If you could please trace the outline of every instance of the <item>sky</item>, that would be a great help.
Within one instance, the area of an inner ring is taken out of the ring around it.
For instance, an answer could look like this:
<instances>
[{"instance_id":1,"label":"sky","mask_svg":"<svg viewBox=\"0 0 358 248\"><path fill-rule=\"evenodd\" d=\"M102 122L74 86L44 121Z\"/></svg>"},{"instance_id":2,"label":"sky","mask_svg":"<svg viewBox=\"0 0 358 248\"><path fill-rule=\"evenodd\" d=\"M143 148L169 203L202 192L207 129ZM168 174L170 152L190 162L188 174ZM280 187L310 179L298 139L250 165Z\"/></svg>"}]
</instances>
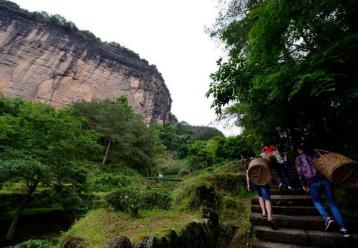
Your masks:
<instances>
[{"instance_id":1,"label":"sky","mask_svg":"<svg viewBox=\"0 0 358 248\"><path fill-rule=\"evenodd\" d=\"M155 65L162 74L171 94L172 100L172 113L181 121L185 121L192 125L208 125L217 127L227 135L234 135L239 133L239 129L225 122L217 123L214 110L210 108L213 99L208 99L205 95L208 90L210 82L209 75L217 69L216 62L223 53L217 42L211 39L205 31L205 27L214 23L218 11L216 7L217 0L85 0L11 0L25 9L32 11L45 11L51 14L60 14L68 20L74 22L79 29L89 30L104 41L115 41L139 54L143 58Z\"/></svg>"}]
</instances>

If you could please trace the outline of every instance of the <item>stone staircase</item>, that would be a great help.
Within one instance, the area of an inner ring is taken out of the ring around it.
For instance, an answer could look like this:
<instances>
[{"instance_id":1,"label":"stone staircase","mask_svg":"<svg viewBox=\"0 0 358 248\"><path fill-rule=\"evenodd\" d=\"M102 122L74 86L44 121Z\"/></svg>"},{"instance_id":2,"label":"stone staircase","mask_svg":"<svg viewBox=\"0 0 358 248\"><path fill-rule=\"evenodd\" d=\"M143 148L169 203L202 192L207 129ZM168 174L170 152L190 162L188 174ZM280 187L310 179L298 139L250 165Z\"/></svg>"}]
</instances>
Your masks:
<instances>
[{"instance_id":1,"label":"stone staircase","mask_svg":"<svg viewBox=\"0 0 358 248\"><path fill-rule=\"evenodd\" d=\"M299 188L297 180L294 174L290 180L295 180L295 189L291 191L285 190L280 190L275 186L271 187L271 193L273 209L273 219L279 229L275 230L270 228L266 219L262 217L260 207L257 198L252 199L251 209L252 213L250 219L253 226L253 237L251 244L251 248L291 248L314 247L324 247L353 248L358 247L358 230L356 225L350 226L351 238L344 238L341 234L336 231L332 232L324 232L324 221L314 207L310 195Z\"/></svg>"}]
</instances>

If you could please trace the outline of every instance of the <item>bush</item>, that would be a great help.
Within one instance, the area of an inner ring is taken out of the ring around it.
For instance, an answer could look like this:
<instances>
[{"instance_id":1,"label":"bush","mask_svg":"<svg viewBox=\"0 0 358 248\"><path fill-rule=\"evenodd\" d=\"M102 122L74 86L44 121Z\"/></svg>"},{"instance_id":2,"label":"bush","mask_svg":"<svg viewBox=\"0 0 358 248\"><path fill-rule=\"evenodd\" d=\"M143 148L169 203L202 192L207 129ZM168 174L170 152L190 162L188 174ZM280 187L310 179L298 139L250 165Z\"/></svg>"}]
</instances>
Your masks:
<instances>
[{"instance_id":1,"label":"bush","mask_svg":"<svg viewBox=\"0 0 358 248\"><path fill-rule=\"evenodd\" d=\"M241 175L236 174L224 173L220 174L214 174L206 178L206 181L211 182L209 183L219 191L227 191L233 193L239 193L241 192L242 184L242 180L240 176Z\"/></svg>"},{"instance_id":2,"label":"bush","mask_svg":"<svg viewBox=\"0 0 358 248\"><path fill-rule=\"evenodd\" d=\"M89 182L89 186L91 190L98 191L110 191L114 189L115 188L120 188L129 186L131 184L131 180L129 177L121 175L105 174L104 174L97 177L93 180Z\"/></svg>"},{"instance_id":3,"label":"bush","mask_svg":"<svg viewBox=\"0 0 358 248\"><path fill-rule=\"evenodd\" d=\"M219 199L214 189L211 184L207 179L209 173L205 172L201 172L201 173L195 176L191 176L184 181L181 186L176 189L173 193L174 199L174 206L180 210L197 210L201 206L206 205L204 206L209 206L215 209L219 203Z\"/></svg>"},{"instance_id":4,"label":"bush","mask_svg":"<svg viewBox=\"0 0 358 248\"><path fill-rule=\"evenodd\" d=\"M188 159L190 162L193 168L197 169L207 167L213 165L214 160L214 156L213 152L208 149L207 142L203 141L196 141L194 144L190 145Z\"/></svg>"},{"instance_id":5,"label":"bush","mask_svg":"<svg viewBox=\"0 0 358 248\"><path fill-rule=\"evenodd\" d=\"M109 194L106 199L109 204L114 208L121 211L126 211L130 213L134 217L138 217L138 211L141 209L151 209L156 208L165 209L169 208L171 200L168 192L156 190L145 190L137 188L131 187L126 187L128 188L123 188Z\"/></svg>"},{"instance_id":6,"label":"bush","mask_svg":"<svg viewBox=\"0 0 358 248\"><path fill-rule=\"evenodd\" d=\"M160 209L168 209L170 206L172 198L169 196L169 192L162 190L156 190L150 189L152 190L143 191L143 199L146 210L147 209L159 208Z\"/></svg>"},{"instance_id":7,"label":"bush","mask_svg":"<svg viewBox=\"0 0 358 248\"><path fill-rule=\"evenodd\" d=\"M53 248L58 247L56 243L58 242L51 240L28 240L28 241L18 244L14 246L11 247L16 248Z\"/></svg>"},{"instance_id":8,"label":"bush","mask_svg":"<svg viewBox=\"0 0 358 248\"><path fill-rule=\"evenodd\" d=\"M177 160L173 159L175 160L164 161L165 165L166 166L162 166L162 169L164 173L164 175L177 175L181 174L181 171L186 170L188 169L190 165L187 160Z\"/></svg>"},{"instance_id":9,"label":"bush","mask_svg":"<svg viewBox=\"0 0 358 248\"><path fill-rule=\"evenodd\" d=\"M88 211L89 207L91 204L91 200L92 200L90 196L83 194L78 194L70 192L64 192L59 195L59 201L64 210L69 213L75 214L75 215L84 213Z\"/></svg>"}]
</instances>

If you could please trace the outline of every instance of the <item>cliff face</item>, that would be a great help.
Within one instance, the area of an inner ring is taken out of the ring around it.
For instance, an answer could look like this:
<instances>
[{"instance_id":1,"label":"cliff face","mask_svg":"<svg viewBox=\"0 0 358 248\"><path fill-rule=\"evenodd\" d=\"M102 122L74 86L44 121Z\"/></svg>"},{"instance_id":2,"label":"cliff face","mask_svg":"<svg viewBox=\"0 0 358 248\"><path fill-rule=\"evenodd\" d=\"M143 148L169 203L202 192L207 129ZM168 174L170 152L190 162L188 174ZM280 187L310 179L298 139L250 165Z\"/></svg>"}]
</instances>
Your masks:
<instances>
[{"instance_id":1,"label":"cliff face","mask_svg":"<svg viewBox=\"0 0 358 248\"><path fill-rule=\"evenodd\" d=\"M173 116L170 114L171 102L170 94L161 75L156 69L139 59L134 58L84 38L75 32L68 32L61 28L19 13L0 8L0 91L6 96L18 96L28 100L46 103L56 107L60 107L81 100L91 101L95 99L116 98L124 95L128 97L129 103L135 111L143 115L147 123L157 122L162 123L170 122Z\"/></svg>"}]
</instances>

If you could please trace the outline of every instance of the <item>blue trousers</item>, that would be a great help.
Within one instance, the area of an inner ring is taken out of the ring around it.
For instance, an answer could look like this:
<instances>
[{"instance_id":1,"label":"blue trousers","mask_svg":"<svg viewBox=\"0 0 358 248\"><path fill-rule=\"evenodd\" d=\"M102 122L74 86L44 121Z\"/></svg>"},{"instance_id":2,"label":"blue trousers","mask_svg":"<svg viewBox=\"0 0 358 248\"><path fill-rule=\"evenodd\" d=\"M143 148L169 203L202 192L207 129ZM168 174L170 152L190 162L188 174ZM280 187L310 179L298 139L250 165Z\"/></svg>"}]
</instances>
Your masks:
<instances>
[{"instance_id":1,"label":"blue trousers","mask_svg":"<svg viewBox=\"0 0 358 248\"><path fill-rule=\"evenodd\" d=\"M280 183L284 184L288 186L290 186L290 181L289 183L288 177L290 170L288 163L287 162L285 163L277 163L278 181L278 183Z\"/></svg>"},{"instance_id":2,"label":"blue trousers","mask_svg":"<svg viewBox=\"0 0 358 248\"><path fill-rule=\"evenodd\" d=\"M259 196L260 198L261 196L264 200L268 200L270 201L271 199L269 190L269 186L267 185L263 186L257 185L255 184L254 186Z\"/></svg>"},{"instance_id":3,"label":"blue trousers","mask_svg":"<svg viewBox=\"0 0 358 248\"><path fill-rule=\"evenodd\" d=\"M339 229L346 229L346 225L342 216L339 210L334 201L334 193L332 189L331 183L326 179L322 179L312 183L309 187L310 193L311 193L314 205L319 212L326 221L329 216L322 203L321 198L321 194L324 193L328 206L333 216L339 227Z\"/></svg>"}]
</instances>

